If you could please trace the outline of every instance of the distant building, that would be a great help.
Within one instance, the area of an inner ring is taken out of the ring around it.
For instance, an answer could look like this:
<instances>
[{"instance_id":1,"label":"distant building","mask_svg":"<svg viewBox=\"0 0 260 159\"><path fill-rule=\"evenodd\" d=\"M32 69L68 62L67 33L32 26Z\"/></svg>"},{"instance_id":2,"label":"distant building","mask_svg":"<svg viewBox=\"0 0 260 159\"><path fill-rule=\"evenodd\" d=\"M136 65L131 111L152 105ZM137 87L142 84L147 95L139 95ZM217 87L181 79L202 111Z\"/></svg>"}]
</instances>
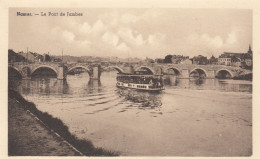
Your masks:
<instances>
[{"instance_id":1,"label":"distant building","mask_svg":"<svg viewBox=\"0 0 260 159\"><path fill-rule=\"evenodd\" d=\"M230 66L231 64L231 57L233 57L228 54L224 54L226 53L222 54L221 54L218 59L218 64L221 65L225 65Z\"/></svg>"},{"instance_id":2,"label":"distant building","mask_svg":"<svg viewBox=\"0 0 260 159\"><path fill-rule=\"evenodd\" d=\"M191 65L192 63L193 62L189 59L185 59L181 61L180 64L182 64Z\"/></svg>"},{"instance_id":3,"label":"distant building","mask_svg":"<svg viewBox=\"0 0 260 159\"><path fill-rule=\"evenodd\" d=\"M35 62L43 62L44 58L43 56L38 54L38 55L35 56L34 59Z\"/></svg>"},{"instance_id":4,"label":"distant building","mask_svg":"<svg viewBox=\"0 0 260 159\"><path fill-rule=\"evenodd\" d=\"M251 54L252 56L253 51L252 53L251 45L249 45L248 55L249 54Z\"/></svg>"},{"instance_id":5,"label":"distant building","mask_svg":"<svg viewBox=\"0 0 260 159\"><path fill-rule=\"evenodd\" d=\"M146 63L154 63L155 61L154 60L147 57L146 58L144 61Z\"/></svg>"},{"instance_id":6,"label":"distant building","mask_svg":"<svg viewBox=\"0 0 260 159\"><path fill-rule=\"evenodd\" d=\"M43 61L46 62L50 62L51 60L51 56L50 58L49 54L43 54Z\"/></svg>"},{"instance_id":7,"label":"distant building","mask_svg":"<svg viewBox=\"0 0 260 159\"><path fill-rule=\"evenodd\" d=\"M183 61L190 58L188 57L190 56L176 55L172 55L171 62L171 63L175 64L179 64Z\"/></svg>"},{"instance_id":8,"label":"distant building","mask_svg":"<svg viewBox=\"0 0 260 159\"><path fill-rule=\"evenodd\" d=\"M251 47L249 44L249 49L247 53L237 53L225 52L219 56L218 60L218 64L221 65L233 66L246 67L251 67L252 65L252 52Z\"/></svg>"},{"instance_id":9,"label":"distant building","mask_svg":"<svg viewBox=\"0 0 260 159\"><path fill-rule=\"evenodd\" d=\"M248 66L252 66L252 59L245 59L245 64Z\"/></svg>"}]
</instances>

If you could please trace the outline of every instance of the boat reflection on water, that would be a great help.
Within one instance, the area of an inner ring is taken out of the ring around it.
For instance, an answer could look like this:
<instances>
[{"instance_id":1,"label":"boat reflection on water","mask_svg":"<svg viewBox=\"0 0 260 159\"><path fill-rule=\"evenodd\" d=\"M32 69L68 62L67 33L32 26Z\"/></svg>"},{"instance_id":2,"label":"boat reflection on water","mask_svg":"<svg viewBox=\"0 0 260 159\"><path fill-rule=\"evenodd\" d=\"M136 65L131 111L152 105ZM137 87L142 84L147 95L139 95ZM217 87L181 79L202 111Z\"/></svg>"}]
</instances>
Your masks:
<instances>
[{"instance_id":1,"label":"boat reflection on water","mask_svg":"<svg viewBox=\"0 0 260 159\"><path fill-rule=\"evenodd\" d=\"M149 92L144 92L131 89L126 89L118 88L117 90L117 94L118 94L120 98L124 98L127 102L128 101L138 104L136 106L140 109L152 109L159 108L162 106L161 97L161 93L159 93L153 92L155 93Z\"/></svg>"}]
</instances>

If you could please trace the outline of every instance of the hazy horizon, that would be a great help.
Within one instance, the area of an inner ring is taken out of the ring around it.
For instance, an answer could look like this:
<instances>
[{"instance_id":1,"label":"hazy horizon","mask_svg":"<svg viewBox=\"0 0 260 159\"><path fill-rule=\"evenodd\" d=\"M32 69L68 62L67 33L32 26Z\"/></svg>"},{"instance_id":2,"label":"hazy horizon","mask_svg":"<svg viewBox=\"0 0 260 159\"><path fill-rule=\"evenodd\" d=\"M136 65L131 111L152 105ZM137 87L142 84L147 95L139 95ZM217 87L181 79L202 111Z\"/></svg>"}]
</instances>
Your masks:
<instances>
[{"instance_id":1,"label":"hazy horizon","mask_svg":"<svg viewBox=\"0 0 260 159\"><path fill-rule=\"evenodd\" d=\"M252 10L240 9L176 9L162 8L140 9L117 9L95 8L82 9L72 8L10 8L9 11L9 49L13 49L16 52L22 51L26 52L27 46L30 51L42 54L48 52L52 55L60 56L63 48L63 54L73 56L90 56L103 57L116 56L120 58L136 57L142 59L147 58L163 58L169 54L183 55L192 57L199 55L210 57L213 55L217 57L224 52L232 52L243 53L248 51L248 46L252 45ZM49 11L57 13L64 12L74 12L83 13L83 16L65 17L58 16L54 17L48 16L32 16L26 17L16 16L17 12L30 12L34 14Z\"/></svg>"}]
</instances>

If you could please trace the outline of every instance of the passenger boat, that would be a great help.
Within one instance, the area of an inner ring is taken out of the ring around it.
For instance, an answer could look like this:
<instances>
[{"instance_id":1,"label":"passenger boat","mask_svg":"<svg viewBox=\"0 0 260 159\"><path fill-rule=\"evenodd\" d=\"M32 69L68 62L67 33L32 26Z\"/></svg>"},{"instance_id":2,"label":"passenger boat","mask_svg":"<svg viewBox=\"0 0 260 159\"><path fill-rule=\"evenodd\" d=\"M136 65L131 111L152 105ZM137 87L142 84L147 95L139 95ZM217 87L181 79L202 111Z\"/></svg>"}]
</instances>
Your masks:
<instances>
[{"instance_id":1,"label":"passenger boat","mask_svg":"<svg viewBox=\"0 0 260 159\"><path fill-rule=\"evenodd\" d=\"M120 88L129 88L138 90L149 91L159 91L164 90L162 78L162 75L157 75L145 74L144 75L142 71L137 71L132 74L123 74L118 73L117 76L117 81L116 86Z\"/></svg>"}]
</instances>

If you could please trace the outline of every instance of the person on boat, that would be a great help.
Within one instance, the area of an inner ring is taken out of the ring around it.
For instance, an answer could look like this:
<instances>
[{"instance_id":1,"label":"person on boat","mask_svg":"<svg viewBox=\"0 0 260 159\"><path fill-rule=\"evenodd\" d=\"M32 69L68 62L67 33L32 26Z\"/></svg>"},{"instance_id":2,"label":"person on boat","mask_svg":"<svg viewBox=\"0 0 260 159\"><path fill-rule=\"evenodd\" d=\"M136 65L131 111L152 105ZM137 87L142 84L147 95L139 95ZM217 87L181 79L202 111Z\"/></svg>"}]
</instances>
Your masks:
<instances>
[{"instance_id":1,"label":"person on boat","mask_svg":"<svg viewBox=\"0 0 260 159\"><path fill-rule=\"evenodd\" d=\"M151 78L149 84L152 85L153 85L153 82Z\"/></svg>"}]
</instances>

